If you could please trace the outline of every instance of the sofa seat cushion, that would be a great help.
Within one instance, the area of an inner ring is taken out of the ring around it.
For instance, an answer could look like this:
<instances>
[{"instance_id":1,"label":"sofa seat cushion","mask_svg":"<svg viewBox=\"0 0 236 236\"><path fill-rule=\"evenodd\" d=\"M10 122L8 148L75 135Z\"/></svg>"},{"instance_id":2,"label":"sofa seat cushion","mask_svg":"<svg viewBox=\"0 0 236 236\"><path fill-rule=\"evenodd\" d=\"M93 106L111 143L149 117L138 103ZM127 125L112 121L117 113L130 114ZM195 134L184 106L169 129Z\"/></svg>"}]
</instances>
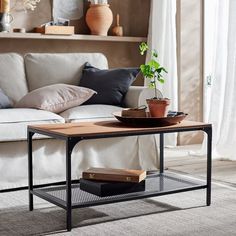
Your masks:
<instances>
[{"instance_id":1,"label":"sofa seat cushion","mask_svg":"<svg viewBox=\"0 0 236 236\"><path fill-rule=\"evenodd\" d=\"M117 111L121 111L123 109L120 107L108 105L82 105L84 106L80 106L69 109L60 114L65 120L65 121L69 123L71 122L86 121L97 120L95 121L107 119L112 119L115 117L111 114Z\"/></svg>"},{"instance_id":2,"label":"sofa seat cushion","mask_svg":"<svg viewBox=\"0 0 236 236\"><path fill-rule=\"evenodd\" d=\"M57 123L64 123L65 121L63 118L58 115L55 114L50 112L33 109L26 109L15 108L11 109L0 109L0 142L15 141L27 140L27 126L30 125L36 124ZM37 138L42 138L43 136L34 136Z\"/></svg>"}]
</instances>

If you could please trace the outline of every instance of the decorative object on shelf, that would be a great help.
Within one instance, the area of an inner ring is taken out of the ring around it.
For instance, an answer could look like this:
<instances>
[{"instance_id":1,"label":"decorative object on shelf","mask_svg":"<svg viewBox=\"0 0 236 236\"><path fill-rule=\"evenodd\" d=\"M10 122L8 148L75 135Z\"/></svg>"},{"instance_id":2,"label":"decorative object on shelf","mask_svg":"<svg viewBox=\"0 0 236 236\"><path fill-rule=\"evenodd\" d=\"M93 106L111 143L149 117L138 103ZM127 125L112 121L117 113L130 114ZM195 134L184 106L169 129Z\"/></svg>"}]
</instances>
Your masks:
<instances>
[{"instance_id":1,"label":"decorative object on shelf","mask_svg":"<svg viewBox=\"0 0 236 236\"><path fill-rule=\"evenodd\" d=\"M143 76L149 79L149 87L153 89L154 89L155 96L153 98L149 99L146 100L148 105L151 117L156 117L158 118L167 116L167 108L170 104L170 100L167 98L163 98L157 97L157 82L159 82L163 84L165 81L162 74L164 73L168 73L166 69L162 66L160 64L157 59L158 59L158 54L156 50L152 50L151 53L151 60L146 63L147 64L142 64L140 67ZM148 52L149 48L147 44L147 43L142 42L139 47L141 55L143 55L147 52Z\"/></svg>"},{"instance_id":2,"label":"decorative object on shelf","mask_svg":"<svg viewBox=\"0 0 236 236\"><path fill-rule=\"evenodd\" d=\"M25 28L14 28L13 31L15 33L26 33L26 32Z\"/></svg>"},{"instance_id":3,"label":"decorative object on shelf","mask_svg":"<svg viewBox=\"0 0 236 236\"><path fill-rule=\"evenodd\" d=\"M113 27L112 31L112 35L117 36L123 36L123 28L124 27L120 26L120 18L119 14L117 14L116 19L116 25L117 26Z\"/></svg>"},{"instance_id":4,"label":"decorative object on shelf","mask_svg":"<svg viewBox=\"0 0 236 236\"><path fill-rule=\"evenodd\" d=\"M37 33L45 34L50 35L73 35L75 30L74 27L75 26L69 26L70 22L70 20L66 19L58 18L56 22L52 21L46 23L40 26L35 28L34 31Z\"/></svg>"},{"instance_id":5,"label":"decorative object on shelf","mask_svg":"<svg viewBox=\"0 0 236 236\"><path fill-rule=\"evenodd\" d=\"M109 6L109 4L107 4L107 1L91 1L90 7L87 12L86 15L86 22L88 26L90 29L92 35L94 35L107 36L108 32L109 29L112 24L113 20L113 14Z\"/></svg>"},{"instance_id":6,"label":"decorative object on shelf","mask_svg":"<svg viewBox=\"0 0 236 236\"><path fill-rule=\"evenodd\" d=\"M7 13L0 13L0 32L10 32L11 27L11 23L13 20L13 18L11 14Z\"/></svg>"},{"instance_id":7,"label":"decorative object on shelf","mask_svg":"<svg viewBox=\"0 0 236 236\"><path fill-rule=\"evenodd\" d=\"M35 32L38 33L49 35L73 35L74 33L74 26L58 26L54 25L52 26L45 26L37 27L35 28Z\"/></svg>"},{"instance_id":8,"label":"decorative object on shelf","mask_svg":"<svg viewBox=\"0 0 236 236\"><path fill-rule=\"evenodd\" d=\"M37 4L41 1L39 0L23 0L23 5L25 10L29 10L34 11L37 6Z\"/></svg>"},{"instance_id":9,"label":"decorative object on shelf","mask_svg":"<svg viewBox=\"0 0 236 236\"><path fill-rule=\"evenodd\" d=\"M57 22L58 18L63 18L71 20L76 20L80 19L83 15L84 1L82 0L53 0L53 7L52 12L53 16L53 20Z\"/></svg>"},{"instance_id":10,"label":"decorative object on shelf","mask_svg":"<svg viewBox=\"0 0 236 236\"><path fill-rule=\"evenodd\" d=\"M39 0L12 0L13 3L11 4L9 3L12 1L8 0L0 0L0 32L9 32L11 27L11 25L10 25L13 20L13 18L11 14L10 13L10 9L16 11L29 10L34 11L37 6L37 4L41 1ZM12 32L21 32L21 33L25 30L16 30ZM11 5L13 6L11 8L10 4Z\"/></svg>"},{"instance_id":11,"label":"decorative object on shelf","mask_svg":"<svg viewBox=\"0 0 236 236\"><path fill-rule=\"evenodd\" d=\"M92 3L90 4L108 4L108 0L89 0L88 1Z\"/></svg>"},{"instance_id":12,"label":"decorative object on shelf","mask_svg":"<svg viewBox=\"0 0 236 236\"><path fill-rule=\"evenodd\" d=\"M13 18L11 14L10 13L10 0L0 0L0 32L8 32L10 31L11 25L10 25L13 20Z\"/></svg>"},{"instance_id":13,"label":"decorative object on shelf","mask_svg":"<svg viewBox=\"0 0 236 236\"><path fill-rule=\"evenodd\" d=\"M33 11L35 10L37 6L40 1L41 0L10 0L11 2L11 11L13 10L17 12L26 11L31 10L29 11Z\"/></svg>"}]
</instances>

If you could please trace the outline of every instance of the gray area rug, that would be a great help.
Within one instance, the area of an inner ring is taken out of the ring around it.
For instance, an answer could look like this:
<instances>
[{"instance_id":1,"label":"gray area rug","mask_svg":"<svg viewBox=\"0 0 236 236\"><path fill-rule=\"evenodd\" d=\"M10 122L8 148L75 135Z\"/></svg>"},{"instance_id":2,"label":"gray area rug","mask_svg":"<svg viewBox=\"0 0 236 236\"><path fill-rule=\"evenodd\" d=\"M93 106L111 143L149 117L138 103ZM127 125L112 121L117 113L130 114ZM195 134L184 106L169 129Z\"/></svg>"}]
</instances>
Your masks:
<instances>
[{"instance_id":1,"label":"gray area rug","mask_svg":"<svg viewBox=\"0 0 236 236\"><path fill-rule=\"evenodd\" d=\"M142 235L171 235L178 236L182 235L215 236L226 236L236 235L236 189L225 186L214 185L213 190L212 204L209 208L205 206L205 190L199 190L191 192L181 193L149 199L112 204L89 208L77 209L73 211L73 230L69 234L65 230L65 211L46 202L35 197L35 209L32 213L28 211L28 195L27 191L23 191L0 194L0 236L29 235L89 235L104 236L133 235L137 236Z\"/></svg>"}]
</instances>

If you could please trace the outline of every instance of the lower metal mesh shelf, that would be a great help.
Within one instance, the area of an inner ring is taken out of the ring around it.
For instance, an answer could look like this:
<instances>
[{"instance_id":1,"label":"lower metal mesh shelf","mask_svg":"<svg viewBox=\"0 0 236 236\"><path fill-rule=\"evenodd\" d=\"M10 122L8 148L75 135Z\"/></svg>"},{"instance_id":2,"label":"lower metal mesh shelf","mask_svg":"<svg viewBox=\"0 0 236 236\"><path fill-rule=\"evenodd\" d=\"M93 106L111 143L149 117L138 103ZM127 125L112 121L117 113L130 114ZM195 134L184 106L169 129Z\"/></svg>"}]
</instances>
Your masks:
<instances>
[{"instance_id":1,"label":"lower metal mesh shelf","mask_svg":"<svg viewBox=\"0 0 236 236\"><path fill-rule=\"evenodd\" d=\"M143 192L131 193L125 194L106 197L99 197L81 190L79 184L72 184L72 207L80 207L88 205L92 205L101 204L109 202L115 202L127 200L137 197L143 198L153 194L163 194L167 192L178 190L182 190L194 187L203 186L205 185L202 181L194 180L187 178L174 174L154 174L156 175L151 175L147 177L146 182L146 190ZM59 186L41 189L34 190L39 197L41 195L52 198L55 202L57 200L60 202L66 202L66 186Z\"/></svg>"}]
</instances>

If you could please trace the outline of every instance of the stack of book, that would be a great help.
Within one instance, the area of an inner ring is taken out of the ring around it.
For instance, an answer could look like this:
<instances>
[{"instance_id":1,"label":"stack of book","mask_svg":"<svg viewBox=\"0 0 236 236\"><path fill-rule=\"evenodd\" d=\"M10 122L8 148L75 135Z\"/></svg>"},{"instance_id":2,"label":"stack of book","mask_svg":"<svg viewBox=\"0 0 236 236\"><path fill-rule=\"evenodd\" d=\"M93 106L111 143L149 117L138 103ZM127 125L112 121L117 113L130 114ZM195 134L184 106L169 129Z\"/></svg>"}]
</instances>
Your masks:
<instances>
[{"instance_id":1,"label":"stack of book","mask_svg":"<svg viewBox=\"0 0 236 236\"><path fill-rule=\"evenodd\" d=\"M91 168L86 171L84 171L82 175L82 179L80 179L80 189L98 196L103 197L109 196L129 193L136 192L145 191L145 185L146 171L142 170L133 170L121 169L99 168Z\"/></svg>"}]
</instances>

